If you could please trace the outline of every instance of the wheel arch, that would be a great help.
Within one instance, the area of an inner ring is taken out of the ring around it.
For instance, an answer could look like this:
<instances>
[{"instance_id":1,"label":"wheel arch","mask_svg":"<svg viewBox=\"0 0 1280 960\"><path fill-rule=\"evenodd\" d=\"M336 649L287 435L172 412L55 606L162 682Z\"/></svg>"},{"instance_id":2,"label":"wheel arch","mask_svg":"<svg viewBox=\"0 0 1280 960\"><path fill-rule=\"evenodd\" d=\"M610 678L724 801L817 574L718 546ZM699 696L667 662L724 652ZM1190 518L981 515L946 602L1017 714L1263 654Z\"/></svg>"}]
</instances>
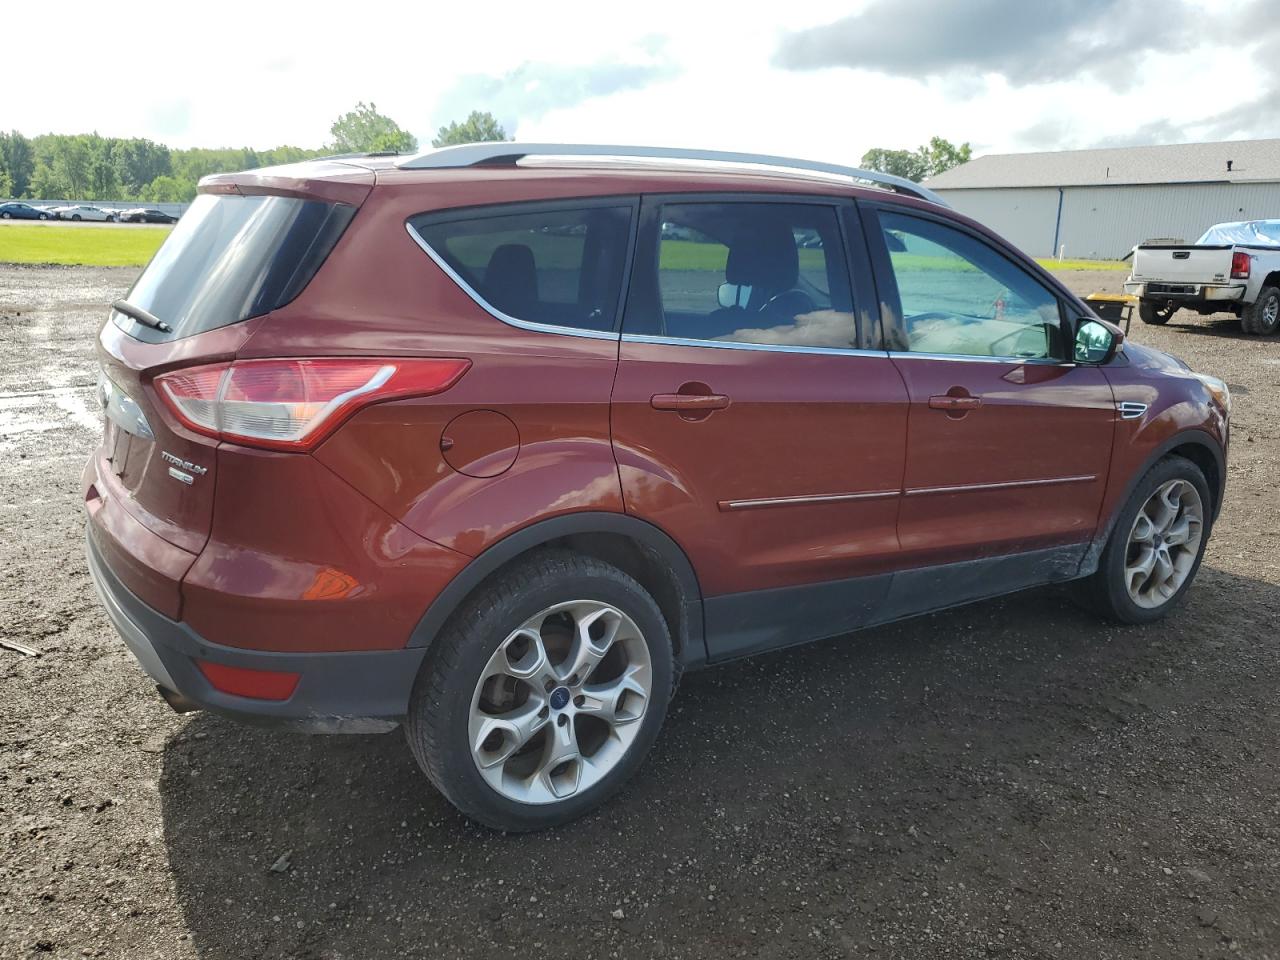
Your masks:
<instances>
[{"instance_id":1,"label":"wheel arch","mask_svg":"<svg viewBox=\"0 0 1280 960\"><path fill-rule=\"evenodd\" d=\"M551 547L562 547L612 563L638 581L654 597L670 628L677 661L684 668L700 665L706 661L701 591L694 568L684 550L664 531L648 522L624 514L588 511L547 519L517 530L487 548L458 573L431 603L409 637L408 647L429 647L468 597L495 575L534 551Z\"/></svg>"},{"instance_id":2,"label":"wheel arch","mask_svg":"<svg viewBox=\"0 0 1280 960\"><path fill-rule=\"evenodd\" d=\"M1200 429L1188 429L1178 433L1158 445L1128 479L1122 494L1116 501L1116 507L1100 526L1081 563L1078 576L1087 576L1096 570L1117 519L1141 480L1156 463L1171 455L1181 456L1195 464L1204 473L1212 499L1210 514L1215 523L1220 511L1225 491L1226 471L1225 452L1212 435Z\"/></svg>"}]
</instances>

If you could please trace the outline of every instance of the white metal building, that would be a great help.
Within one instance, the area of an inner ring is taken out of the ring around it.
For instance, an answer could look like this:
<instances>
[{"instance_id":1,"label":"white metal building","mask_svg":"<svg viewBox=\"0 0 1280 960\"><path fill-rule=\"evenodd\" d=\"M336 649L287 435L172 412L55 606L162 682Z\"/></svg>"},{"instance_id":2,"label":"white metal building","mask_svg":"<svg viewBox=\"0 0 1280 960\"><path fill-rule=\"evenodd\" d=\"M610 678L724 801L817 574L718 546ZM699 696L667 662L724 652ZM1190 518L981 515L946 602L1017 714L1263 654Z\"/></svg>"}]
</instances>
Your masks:
<instances>
[{"instance_id":1,"label":"white metal building","mask_svg":"<svg viewBox=\"0 0 1280 960\"><path fill-rule=\"evenodd\" d=\"M1195 241L1211 224L1228 221L1280 218L1280 139L1256 140L982 156L925 181L958 211L983 222L1032 256L1052 256L1064 247L1067 258L1121 259L1136 243L1155 238L1174 238Z\"/></svg>"}]
</instances>

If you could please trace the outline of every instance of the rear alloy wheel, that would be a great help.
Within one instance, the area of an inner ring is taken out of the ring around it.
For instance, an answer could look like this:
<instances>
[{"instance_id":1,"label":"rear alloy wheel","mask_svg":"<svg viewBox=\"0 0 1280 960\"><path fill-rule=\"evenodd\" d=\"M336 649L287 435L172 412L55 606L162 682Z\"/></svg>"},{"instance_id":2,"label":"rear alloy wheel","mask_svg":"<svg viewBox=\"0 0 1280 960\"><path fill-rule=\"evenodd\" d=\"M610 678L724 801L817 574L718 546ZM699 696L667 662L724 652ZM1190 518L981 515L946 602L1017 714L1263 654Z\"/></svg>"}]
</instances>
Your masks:
<instances>
[{"instance_id":1,"label":"rear alloy wheel","mask_svg":"<svg viewBox=\"0 0 1280 960\"><path fill-rule=\"evenodd\" d=\"M1117 518L1095 573L1077 584L1078 593L1088 606L1107 616L1128 623L1147 623L1163 617L1181 600L1196 575L1207 543L1210 529L1210 493L1203 474L1195 464L1180 456L1169 456L1155 464L1141 480Z\"/></svg>"},{"instance_id":2,"label":"rear alloy wheel","mask_svg":"<svg viewBox=\"0 0 1280 960\"><path fill-rule=\"evenodd\" d=\"M674 665L669 629L653 598L629 575L595 558L551 550L528 558L494 579L468 600L434 641L414 688L405 729L416 759L438 789L466 816L496 829L518 832L558 825L589 812L620 788L641 764L662 723L672 690Z\"/></svg>"},{"instance_id":3,"label":"rear alloy wheel","mask_svg":"<svg viewBox=\"0 0 1280 960\"><path fill-rule=\"evenodd\" d=\"M591 788L609 774L633 742L652 692L652 668L645 640L633 620L616 608L597 600L558 604L537 613L509 635L492 655L474 689L469 720L469 740L477 769L494 790L509 799L526 804L554 803ZM601 661L612 653L619 654L609 669L601 669Z\"/></svg>"},{"instance_id":4,"label":"rear alloy wheel","mask_svg":"<svg viewBox=\"0 0 1280 960\"><path fill-rule=\"evenodd\" d=\"M1139 316L1143 323L1154 325L1165 325L1177 311L1177 307L1171 303L1158 304L1158 302L1146 299L1140 299L1138 306Z\"/></svg>"},{"instance_id":5,"label":"rear alloy wheel","mask_svg":"<svg viewBox=\"0 0 1280 960\"><path fill-rule=\"evenodd\" d=\"M1280 327L1280 288L1266 286L1261 289L1255 301L1244 308L1241 315L1242 328L1245 332L1256 335L1267 336L1275 334Z\"/></svg>"}]
</instances>

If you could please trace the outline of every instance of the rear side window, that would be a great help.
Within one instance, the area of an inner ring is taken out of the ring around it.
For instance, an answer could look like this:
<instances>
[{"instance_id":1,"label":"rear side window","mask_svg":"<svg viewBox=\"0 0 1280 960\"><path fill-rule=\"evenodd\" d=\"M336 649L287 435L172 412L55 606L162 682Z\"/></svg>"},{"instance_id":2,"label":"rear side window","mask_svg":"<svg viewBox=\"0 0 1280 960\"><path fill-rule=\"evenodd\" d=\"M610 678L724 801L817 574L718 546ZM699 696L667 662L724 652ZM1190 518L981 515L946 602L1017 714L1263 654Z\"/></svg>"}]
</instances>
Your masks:
<instances>
[{"instance_id":1,"label":"rear side window","mask_svg":"<svg viewBox=\"0 0 1280 960\"><path fill-rule=\"evenodd\" d=\"M518 209L513 207L478 212L420 215L409 223L431 252L468 288L468 292L493 312L518 321L597 331L615 330L630 239L633 211L630 205Z\"/></svg>"},{"instance_id":2,"label":"rear side window","mask_svg":"<svg viewBox=\"0 0 1280 960\"><path fill-rule=\"evenodd\" d=\"M354 215L354 206L279 196L202 195L198 196L135 283L125 299L173 328L167 333L143 325L119 312L112 313L113 322L136 338L152 342L182 338L270 312L292 301L313 277Z\"/></svg>"},{"instance_id":3,"label":"rear side window","mask_svg":"<svg viewBox=\"0 0 1280 960\"><path fill-rule=\"evenodd\" d=\"M847 266L835 208L821 205L731 201L663 204L658 255L658 281L665 335L677 338L758 344L849 349L857 346L857 332Z\"/></svg>"}]
</instances>

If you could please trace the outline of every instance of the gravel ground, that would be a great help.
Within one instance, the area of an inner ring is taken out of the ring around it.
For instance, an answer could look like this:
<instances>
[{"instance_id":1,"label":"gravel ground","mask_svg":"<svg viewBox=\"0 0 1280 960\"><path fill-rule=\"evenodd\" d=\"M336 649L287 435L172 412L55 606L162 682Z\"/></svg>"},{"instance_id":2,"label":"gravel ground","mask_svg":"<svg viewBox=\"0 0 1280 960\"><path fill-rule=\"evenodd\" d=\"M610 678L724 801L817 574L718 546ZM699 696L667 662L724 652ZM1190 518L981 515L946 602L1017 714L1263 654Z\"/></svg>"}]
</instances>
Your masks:
<instances>
[{"instance_id":1,"label":"gravel ground","mask_svg":"<svg viewBox=\"0 0 1280 960\"><path fill-rule=\"evenodd\" d=\"M203 714L175 716L160 702L97 608L83 563L79 470L98 433L90 347L107 303L127 290L132 270L0 268L0 635L43 650L39 658L0 651L0 956L169 958L618 957L1280 957L1280 551L1274 480L1280 456L1280 341L1245 338L1234 323L1182 315L1167 329L1134 325L1133 335L1230 381L1236 402L1228 500L1188 605L1164 624L1120 629L1078 612L1058 590L1039 590L689 676L647 766L617 800L583 821L539 836L501 837L470 826L417 773L401 737L309 738L246 728ZM1119 289L1122 273L1066 273L1076 290Z\"/></svg>"}]
</instances>

